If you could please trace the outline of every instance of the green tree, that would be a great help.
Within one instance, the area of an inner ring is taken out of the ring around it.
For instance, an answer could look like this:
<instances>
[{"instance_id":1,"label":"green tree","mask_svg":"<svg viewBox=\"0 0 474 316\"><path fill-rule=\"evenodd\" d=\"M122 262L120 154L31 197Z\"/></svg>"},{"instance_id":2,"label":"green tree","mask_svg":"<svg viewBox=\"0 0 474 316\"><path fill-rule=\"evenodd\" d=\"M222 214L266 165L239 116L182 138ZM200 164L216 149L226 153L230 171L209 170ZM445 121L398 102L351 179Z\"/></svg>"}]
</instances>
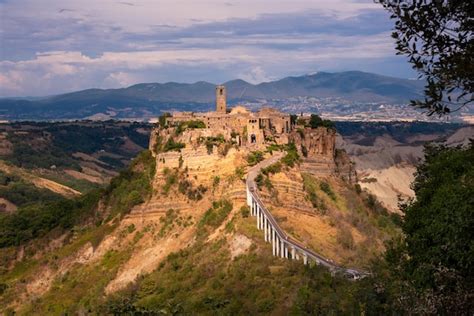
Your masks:
<instances>
[{"instance_id":1,"label":"green tree","mask_svg":"<svg viewBox=\"0 0 474 316\"><path fill-rule=\"evenodd\" d=\"M449 148L441 146L427 146L425 152L425 162L418 167L413 187L417 198L401 208L406 215L402 228L405 236L404 240L392 244L387 251L387 261L396 281L402 289L398 294L402 296L411 290L416 297L416 306L410 306L411 311L417 309L420 313L454 314L467 314L474 309L474 169L474 148L472 143L468 148Z\"/></svg>"},{"instance_id":2,"label":"green tree","mask_svg":"<svg viewBox=\"0 0 474 316\"><path fill-rule=\"evenodd\" d=\"M319 116L315 114L311 114L309 124L311 128L324 127L332 129L336 128L333 122L329 120L324 120Z\"/></svg>"},{"instance_id":3,"label":"green tree","mask_svg":"<svg viewBox=\"0 0 474 316\"><path fill-rule=\"evenodd\" d=\"M407 56L413 68L418 72L420 77L426 80L424 100L414 100L410 103L417 107L428 110L428 115L437 114L442 115L459 109L468 104L472 104L474 87L474 44L473 35L474 25L473 20L474 2L463 0L448 0L444 1L422 0L413 1L409 0L394 1L388 0L375 0L391 13L391 18L395 20L395 29L391 36L396 40L397 54Z\"/></svg>"}]
</instances>

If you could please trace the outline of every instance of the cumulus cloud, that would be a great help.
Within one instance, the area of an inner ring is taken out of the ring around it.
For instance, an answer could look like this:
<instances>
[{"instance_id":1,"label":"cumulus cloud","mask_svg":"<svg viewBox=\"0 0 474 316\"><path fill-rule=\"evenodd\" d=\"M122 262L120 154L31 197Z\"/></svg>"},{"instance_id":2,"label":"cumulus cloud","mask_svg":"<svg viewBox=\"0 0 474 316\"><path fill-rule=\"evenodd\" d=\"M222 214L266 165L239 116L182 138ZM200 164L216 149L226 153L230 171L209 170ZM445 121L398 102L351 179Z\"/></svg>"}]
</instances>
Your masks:
<instances>
[{"instance_id":1,"label":"cumulus cloud","mask_svg":"<svg viewBox=\"0 0 474 316\"><path fill-rule=\"evenodd\" d=\"M261 82L288 75L302 74L315 69L330 71L356 69L396 75L408 74L409 68L403 60L393 56L393 45L389 35L391 23L383 10L371 1L331 0L298 0L269 2L265 0L237 0L226 3L218 0L200 1L142 0L124 1L94 0L70 1L50 0L8 0L0 3L2 22L0 29L0 96L33 95L44 95L94 87L120 87L144 81L173 81L190 82L202 80L220 82L238 77L253 82ZM384 63L392 65L383 68Z\"/></svg>"},{"instance_id":2,"label":"cumulus cloud","mask_svg":"<svg viewBox=\"0 0 474 316\"><path fill-rule=\"evenodd\" d=\"M273 79L267 75L264 69L260 66L256 66L239 75L239 78L251 83L257 83L270 81Z\"/></svg>"}]
</instances>

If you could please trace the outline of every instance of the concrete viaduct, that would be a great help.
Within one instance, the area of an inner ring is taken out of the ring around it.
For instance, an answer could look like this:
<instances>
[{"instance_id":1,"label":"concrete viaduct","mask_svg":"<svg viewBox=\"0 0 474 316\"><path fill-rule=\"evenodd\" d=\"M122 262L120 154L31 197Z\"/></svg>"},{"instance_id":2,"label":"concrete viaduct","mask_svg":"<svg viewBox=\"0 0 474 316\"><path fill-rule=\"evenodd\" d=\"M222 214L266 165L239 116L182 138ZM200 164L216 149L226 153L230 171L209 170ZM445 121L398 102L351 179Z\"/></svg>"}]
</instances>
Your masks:
<instances>
[{"instance_id":1,"label":"concrete viaduct","mask_svg":"<svg viewBox=\"0 0 474 316\"><path fill-rule=\"evenodd\" d=\"M259 194L254 180L262 168L264 168L278 161L283 157L283 153L277 152L272 157L261 162L249 170L246 181L247 203L250 208L250 212L252 216L256 217L257 221L257 226L259 230L263 230L265 241L272 244L273 255L288 259L299 260L301 259L305 265L311 262L324 266L330 270L332 274L341 273L348 278L356 280L365 277L368 273L354 269L341 267L335 264L331 261L314 252L289 236L282 230L272 215L265 206Z\"/></svg>"}]
</instances>

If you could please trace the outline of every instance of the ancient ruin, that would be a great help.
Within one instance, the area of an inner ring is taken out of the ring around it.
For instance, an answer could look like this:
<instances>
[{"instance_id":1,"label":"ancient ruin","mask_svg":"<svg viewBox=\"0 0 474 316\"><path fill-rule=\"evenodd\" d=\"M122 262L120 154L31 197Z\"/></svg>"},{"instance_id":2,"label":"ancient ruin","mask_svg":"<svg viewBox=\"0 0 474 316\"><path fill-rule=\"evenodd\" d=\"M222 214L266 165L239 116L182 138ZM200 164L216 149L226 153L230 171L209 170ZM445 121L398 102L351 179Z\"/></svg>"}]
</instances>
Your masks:
<instances>
[{"instance_id":1,"label":"ancient ruin","mask_svg":"<svg viewBox=\"0 0 474 316\"><path fill-rule=\"evenodd\" d=\"M159 126L155 129L151 136L150 149L164 167L174 168L181 165L185 167L198 169L202 171L211 165L216 165L229 150L246 151L264 150L271 145L286 145L290 143L294 143L301 160L301 166L304 171L312 174L325 176L336 174L341 169L337 162L337 152L335 146L336 132L333 128L323 127L312 128L307 126L311 116L292 116L269 107L265 107L256 112L252 112L243 106L237 105L231 109L227 108L226 87L219 84L216 88L216 106L215 111L207 112L175 112L161 117ZM344 172L347 179L352 180L351 169L345 166Z\"/></svg>"},{"instance_id":2,"label":"ancient ruin","mask_svg":"<svg viewBox=\"0 0 474 316\"><path fill-rule=\"evenodd\" d=\"M258 147L265 143L273 140L280 144L284 144L288 142L288 135L295 128L291 123L289 114L283 113L271 108L264 108L255 113L250 111L242 106L236 106L228 110L226 103L226 91L225 86L221 85L216 87L216 110L212 112L199 113L193 112L175 112L165 120L168 126L175 127L186 122L195 121L200 121L216 135L221 134L226 139L235 138L236 143L242 146L249 146Z\"/></svg>"}]
</instances>

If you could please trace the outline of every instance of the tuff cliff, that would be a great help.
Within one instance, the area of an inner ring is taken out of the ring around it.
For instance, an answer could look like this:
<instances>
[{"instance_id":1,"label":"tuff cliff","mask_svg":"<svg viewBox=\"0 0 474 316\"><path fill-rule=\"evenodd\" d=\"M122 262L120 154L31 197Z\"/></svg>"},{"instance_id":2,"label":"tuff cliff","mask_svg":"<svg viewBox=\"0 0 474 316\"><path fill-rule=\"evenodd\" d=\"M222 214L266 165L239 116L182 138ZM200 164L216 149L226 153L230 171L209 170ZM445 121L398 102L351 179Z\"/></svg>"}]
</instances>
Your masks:
<instances>
[{"instance_id":1,"label":"tuff cliff","mask_svg":"<svg viewBox=\"0 0 474 316\"><path fill-rule=\"evenodd\" d=\"M295 143L301 158L301 171L316 176L338 176L351 183L356 180L356 175L354 166L349 157L344 150L340 148L336 148L336 137L337 133L334 128L320 127L316 128L306 127L299 127L289 135L289 141Z\"/></svg>"}]
</instances>

